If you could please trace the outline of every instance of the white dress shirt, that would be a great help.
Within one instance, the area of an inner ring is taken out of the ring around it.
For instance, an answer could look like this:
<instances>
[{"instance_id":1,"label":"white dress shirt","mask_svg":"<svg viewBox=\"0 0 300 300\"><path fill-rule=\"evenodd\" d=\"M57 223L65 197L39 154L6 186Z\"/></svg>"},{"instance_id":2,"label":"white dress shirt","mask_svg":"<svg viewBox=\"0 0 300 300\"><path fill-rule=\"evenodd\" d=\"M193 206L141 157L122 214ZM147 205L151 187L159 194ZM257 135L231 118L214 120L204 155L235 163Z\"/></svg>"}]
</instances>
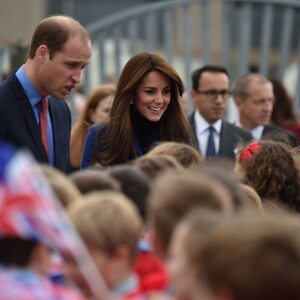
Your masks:
<instances>
[{"instance_id":1,"label":"white dress shirt","mask_svg":"<svg viewBox=\"0 0 300 300\"><path fill-rule=\"evenodd\" d=\"M216 152L217 153L219 152L220 144L220 135L221 131L222 121L221 119L217 120L215 123L211 124L208 123L200 114L196 109L195 114L195 121L196 135L198 142L200 151L203 156L207 155L206 154L206 151L209 133L209 127L211 126L215 128L214 140Z\"/></svg>"},{"instance_id":2,"label":"white dress shirt","mask_svg":"<svg viewBox=\"0 0 300 300\"><path fill-rule=\"evenodd\" d=\"M254 128L250 131L254 139L258 141L259 140L261 139L263 133L264 127L263 125L260 125ZM238 120L235 125L246 130L248 130L244 128Z\"/></svg>"}]
</instances>

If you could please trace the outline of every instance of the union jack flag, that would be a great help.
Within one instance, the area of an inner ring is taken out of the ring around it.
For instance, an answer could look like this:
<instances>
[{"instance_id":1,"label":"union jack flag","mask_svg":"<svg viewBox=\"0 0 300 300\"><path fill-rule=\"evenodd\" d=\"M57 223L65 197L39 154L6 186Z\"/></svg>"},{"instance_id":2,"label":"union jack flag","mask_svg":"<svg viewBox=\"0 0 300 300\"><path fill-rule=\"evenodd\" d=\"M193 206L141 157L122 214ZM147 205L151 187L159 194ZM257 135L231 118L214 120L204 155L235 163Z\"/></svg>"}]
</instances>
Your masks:
<instances>
[{"instance_id":1,"label":"union jack flag","mask_svg":"<svg viewBox=\"0 0 300 300\"><path fill-rule=\"evenodd\" d=\"M19 237L25 239L32 239L40 242L59 252L67 252L73 256L95 295L100 299L106 299L110 298L110 294L102 278L88 253L77 232L67 217L61 204L57 199L55 195L39 167L30 153L24 150L16 150L10 145L0 142L0 237L10 236ZM2 286L1 281L11 278L6 272L0 272L0 287ZM55 298L58 299L66 299L64 298ZM0 300L2 300L0 292Z\"/></svg>"},{"instance_id":2,"label":"union jack flag","mask_svg":"<svg viewBox=\"0 0 300 300\"><path fill-rule=\"evenodd\" d=\"M76 233L67 221L62 208L58 200L56 200L54 193L44 178L38 165L29 154L23 151L16 151L10 146L6 144L0 144L0 236L16 236L28 239L33 239L41 242L56 250L72 252L73 254L77 241Z\"/></svg>"}]
</instances>

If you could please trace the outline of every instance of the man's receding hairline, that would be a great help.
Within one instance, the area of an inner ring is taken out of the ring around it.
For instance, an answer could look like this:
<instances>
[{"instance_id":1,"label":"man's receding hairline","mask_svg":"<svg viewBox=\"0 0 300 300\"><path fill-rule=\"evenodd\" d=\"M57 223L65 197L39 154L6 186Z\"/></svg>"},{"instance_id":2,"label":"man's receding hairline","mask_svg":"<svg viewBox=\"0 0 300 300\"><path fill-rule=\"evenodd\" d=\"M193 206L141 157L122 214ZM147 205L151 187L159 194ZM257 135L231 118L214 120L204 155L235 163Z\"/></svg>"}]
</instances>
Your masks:
<instances>
[{"instance_id":1,"label":"man's receding hairline","mask_svg":"<svg viewBox=\"0 0 300 300\"><path fill-rule=\"evenodd\" d=\"M255 74L248 74L243 77L245 78L242 78L241 82L247 82L247 83L248 88L251 84L261 84L270 83L272 84L270 80L268 78L261 74L257 74L253 73Z\"/></svg>"},{"instance_id":2,"label":"man's receding hairline","mask_svg":"<svg viewBox=\"0 0 300 300\"><path fill-rule=\"evenodd\" d=\"M78 29L80 29L85 32L85 28L76 20L69 16L61 15L53 15L43 20L42 22L53 22L60 26L65 27L63 28L67 29L70 34L70 35L74 35L78 34Z\"/></svg>"}]
</instances>

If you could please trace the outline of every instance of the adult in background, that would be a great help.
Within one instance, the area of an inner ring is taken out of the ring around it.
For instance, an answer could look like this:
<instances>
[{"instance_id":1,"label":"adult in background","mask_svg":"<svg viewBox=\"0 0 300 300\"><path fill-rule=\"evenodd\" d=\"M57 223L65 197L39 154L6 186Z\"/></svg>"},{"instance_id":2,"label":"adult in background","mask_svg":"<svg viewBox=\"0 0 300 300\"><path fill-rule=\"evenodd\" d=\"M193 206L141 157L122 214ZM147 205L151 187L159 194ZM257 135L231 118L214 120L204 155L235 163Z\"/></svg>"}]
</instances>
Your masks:
<instances>
[{"instance_id":1,"label":"adult in background","mask_svg":"<svg viewBox=\"0 0 300 300\"><path fill-rule=\"evenodd\" d=\"M85 139L87 135L89 127L93 125L93 124L97 124L105 120L108 120L116 89L115 85L111 84L107 84L103 85L99 85L92 91L87 100L82 114L79 119L75 124L71 132L70 151L71 169L74 170L79 169L81 161Z\"/></svg>"},{"instance_id":2,"label":"adult in background","mask_svg":"<svg viewBox=\"0 0 300 300\"><path fill-rule=\"evenodd\" d=\"M270 124L271 116L274 104L274 95L272 82L261 74L255 73L249 73L238 78L234 85L234 100L239 112L239 121L237 122L237 126L250 130L255 140L259 140L268 137L271 139L276 137L278 133L287 136L291 145L295 147L297 144L297 139L295 135L279 127Z\"/></svg>"},{"instance_id":3,"label":"adult in background","mask_svg":"<svg viewBox=\"0 0 300 300\"><path fill-rule=\"evenodd\" d=\"M30 47L28 60L14 73L9 76L0 87L0 139L4 139L19 148L25 147L30 150L37 161L50 164L68 174L70 166L69 158L70 146L71 116L65 100L80 81L81 71L89 63L91 54L91 42L88 34L78 21L66 16L51 16L41 21L33 35Z\"/></svg>"},{"instance_id":4,"label":"adult in background","mask_svg":"<svg viewBox=\"0 0 300 300\"><path fill-rule=\"evenodd\" d=\"M154 144L160 141L173 141L191 143L192 141L189 125L181 109L179 102L179 98L182 94L184 90L182 80L172 66L164 59L158 55L150 53L139 53L131 58L124 67L118 82L116 94L112 107L109 121L90 127L85 144L82 160L81 169L97 162L104 166L125 163L148 152Z\"/></svg>"},{"instance_id":5,"label":"adult in background","mask_svg":"<svg viewBox=\"0 0 300 300\"><path fill-rule=\"evenodd\" d=\"M248 132L230 123L223 119L231 93L230 88L228 71L224 67L215 65L207 65L194 71L192 75L192 90L191 94L195 107L195 111L188 117L192 128L197 139L199 150L205 158L217 156L235 160L235 156L237 144L241 142L247 142L252 139L252 135Z\"/></svg>"},{"instance_id":6,"label":"adult in background","mask_svg":"<svg viewBox=\"0 0 300 300\"><path fill-rule=\"evenodd\" d=\"M298 145L300 145L300 123L297 117L293 107L293 101L282 81L277 78L272 77L268 79L272 82L275 100L272 112L271 118L271 122L273 125L281 127L295 134L297 138Z\"/></svg>"}]
</instances>

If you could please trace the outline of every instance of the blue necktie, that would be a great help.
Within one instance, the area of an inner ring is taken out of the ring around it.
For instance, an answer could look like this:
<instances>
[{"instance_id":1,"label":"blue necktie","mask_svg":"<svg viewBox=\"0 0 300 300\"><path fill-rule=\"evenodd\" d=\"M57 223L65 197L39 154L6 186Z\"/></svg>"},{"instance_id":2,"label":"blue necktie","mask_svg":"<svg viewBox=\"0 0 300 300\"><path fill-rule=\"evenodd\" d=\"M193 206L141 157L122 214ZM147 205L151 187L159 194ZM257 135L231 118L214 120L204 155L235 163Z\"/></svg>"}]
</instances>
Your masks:
<instances>
[{"instance_id":1,"label":"blue necktie","mask_svg":"<svg viewBox=\"0 0 300 300\"><path fill-rule=\"evenodd\" d=\"M215 130L213 126L208 127L209 133L208 139L206 153L206 157L215 157L216 155L216 150L214 140L214 134Z\"/></svg>"}]
</instances>

